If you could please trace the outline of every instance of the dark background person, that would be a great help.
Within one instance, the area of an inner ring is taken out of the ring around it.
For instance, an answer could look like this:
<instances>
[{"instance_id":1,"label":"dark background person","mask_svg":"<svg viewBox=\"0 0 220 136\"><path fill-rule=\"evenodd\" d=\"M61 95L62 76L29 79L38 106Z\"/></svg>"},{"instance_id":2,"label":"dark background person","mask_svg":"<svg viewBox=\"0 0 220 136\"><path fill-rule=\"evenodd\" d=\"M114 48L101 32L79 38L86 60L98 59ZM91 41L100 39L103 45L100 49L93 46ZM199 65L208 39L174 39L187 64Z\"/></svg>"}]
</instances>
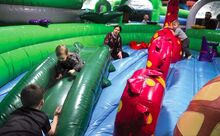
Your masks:
<instances>
[{"instance_id":1,"label":"dark background person","mask_svg":"<svg viewBox=\"0 0 220 136\"><path fill-rule=\"evenodd\" d=\"M143 17L142 23L146 23L149 22L149 15L147 14L146 13Z\"/></svg>"},{"instance_id":2,"label":"dark background person","mask_svg":"<svg viewBox=\"0 0 220 136\"><path fill-rule=\"evenodd\" d=\"M216 18L218 22L217 25L216 29L219 30L220 30L220 14L218 14Z\"/></svg>"},{"instance_id":3,"label":"dark background person","mask_svg":"<svg viewBox=\"0 0 220 136\"><path fill-rule=\"evenodd\" d=\"M215 30L216 29L216 25L217 25L214 19L213 21L212 18L211 20L212 14L211 12L206 12L205 14L205 18L201 20L198 20L196 23L196 24L201 25L206 27L206 29L211 29Z\"/></svg>"},{"instance_id":4,"label":"dark background person","mask_svg":"<svg viewBox=\"0 0 220 136\"><path fill-rule=\"evenodd\" d=\"M121 26L117 25L113 27L115 28L114 29L113 32L108 33L105 38L104 41L104 45L108 45L110 48L110 52L113 59L121 59L129 56L129 54L125 52L122 51L122 41L121 37L119 33L120 33L122 29Z\"/></svg>"}]
</instances>

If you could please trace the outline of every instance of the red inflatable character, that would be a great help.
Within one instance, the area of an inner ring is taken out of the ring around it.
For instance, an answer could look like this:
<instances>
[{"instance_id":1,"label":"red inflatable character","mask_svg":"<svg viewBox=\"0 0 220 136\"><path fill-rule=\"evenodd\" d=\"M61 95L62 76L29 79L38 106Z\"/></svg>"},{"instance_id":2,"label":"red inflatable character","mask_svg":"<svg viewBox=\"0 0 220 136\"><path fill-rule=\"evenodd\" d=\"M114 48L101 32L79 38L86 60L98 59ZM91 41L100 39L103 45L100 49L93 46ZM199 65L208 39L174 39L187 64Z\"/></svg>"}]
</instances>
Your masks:
<instances>
[{"instance_id":1,"label":"red inflatable character","mask_svg":"<svg viewBox=\"0 0 220 136\"><path fill-rule=\"evenodd\" d=\"M165 17L164 27L172 26L171 25L171 24L173 21L178 19L179 4L179 0L169 0L167 8L166 19Z\"/></svg>"},{"instance_id":2,"label":"red inflatable character","mask_svg":"<svg viewBox=\"0 0 220 136\"><path fill-rule=\"evenodd\" d=\"M123 93L116 118L114 136L151 136L154 132L159 114L164 94L165 84L165 79L166 79L171 61L175 62L181 59L182 54L181 53L181 45L179 41L173 34L171 30L167 28L164 28L156 33L151 40L148 51L148 59L146 69L137 70L129 80L128 78L127 84Z\"/></svg>"},{"instance_id":3,"label":"red inflatable character","mask_svg":"<svg viewBox=\"0 0 220 136\"><path fill-rule=\"evenodd\" d=\"M156 125L163 98L165 86L165 81L168 70L170 65L171 59L171 55L173 44L172 40L161 36L154 39L151 43L149 50L148 57L147 68L136 71L133 75L128 81L122 96L119 107L118 112L115 123L115 136L144 136L153 135Z\"/></svg>"},{"instance_id":4,"label":"red inflatable character","mask_svg":"<svg viewBox=\"0 0 220 136\"><path fill-rule=\"evenodd\" d=\"M166 78L169 68L171 60L172 48L173 44L171 40L164 37L158 37L152 41L148 50L148 59L146 68L155 70L159 71L163 73L162 77L164 78L162 79L166 79Z\"/></svg>"},{"instance_id":5,"label":"red inflatable character","mask_svg":"<svg viewBox=\"0 0 220 136\"><path fill-rule=\"evenodd\" d=\"M137 71L133 74L133 75L128 81L126 86L121 100L119 105L118 112L115 123L115 131L114 135L117 136L149 136L154 133L154 130L156 125L157 119L160 109L163 96L164 95L165 83L164 79L162 77L162 73L154 70L146 69L141 69Z\"/></svg>"},{"instance_id":6,"label":"red inflatable character","mask_svg":"<svg viewBox=\"0 0 220 136\"><path fill-rule=\"evenodd\" d=\"M157 121L160 111L164 94L165 86L165 81L168 73L169 67L171 62L175 62L181 60L182 54L182 49L181 42L175 36L172 30L171 31L168 27L158 31L152 38L148 46L148 59L146 68L138 70L134 73L132 77L128 79L127 84L124 90L119 106L118 111L115 122L114 136L150 136L154 134L155 129ZM170 0L168 4L172 4L171 7L168 7L168 13L177 13L173 11L179 10L174 5L179 1L174 0ZM175 19L177 19L177 15L168 14L171 16L167 17L166 21L170 22ZM132 46L137 49L136 43ZM173 6L174 10L171 10Z\"/></svg>"},{"instance_id":7,"label":"red inflatable character","mask_svg":"<svg viewBox=\"0 0 220 136\"><path fill-rule=\"evenodd\" d=\"M144 42L139 43L139 44L135 41L131 41L129 44L131 48L135 50L146 49L148 48L148 44Z\"/></svg>"},{"instance_id":8,"label":"red inflatable character","mask_svg":"<svg viewBox=\"0 0 220 136\"><path fill-rule=\"evenodd\" d=\"M149 47L147 48L150 48L152 42L157 39L159 38L163 38L164 40L172 42L172 50L171 55L172 57L171 62L174 63L181 60L182 58L182 46L181 42L174 34L173 30L172 30L168 28L164 28L160 30L155 33L151 40L149 44Z\"/></svg>"}]
</instances>

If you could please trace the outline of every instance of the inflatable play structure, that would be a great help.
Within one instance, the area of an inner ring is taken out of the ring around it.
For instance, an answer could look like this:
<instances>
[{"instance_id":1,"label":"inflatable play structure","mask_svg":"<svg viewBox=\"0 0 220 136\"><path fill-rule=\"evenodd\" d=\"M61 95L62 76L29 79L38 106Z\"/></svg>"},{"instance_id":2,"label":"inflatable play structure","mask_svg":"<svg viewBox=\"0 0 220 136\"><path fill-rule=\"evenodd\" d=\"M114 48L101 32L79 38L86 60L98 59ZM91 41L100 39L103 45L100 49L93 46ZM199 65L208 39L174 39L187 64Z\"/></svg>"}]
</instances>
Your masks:
<instances>
[{"instance_id":1,"label":"inflatable play structure","mask_svg":"<svg viewBox=\"0 0 220 136\"><path fill-rule=\"evenodd\" d=\"M51 2L47 0L42 0L38 1L32 0L28 1L10 0L4 0L0 1L0 7L1 17L0 22L14 24L26 24L32 19L46 19L50 20L55 23L66 22L80 22L80 13L83 2L82 0L66 0L60 1L58 0Z\"/></svg>"},{"instance_id":2,"label":"inflatable play structure","mask_svg":"<svg viewBox=\"0 0 220 136\"><path fill-rule=\"evenodd\" d=\"M164 23L167 10L166 6L162 6L162 4L161 0L148 0L144 1L140 0L119 0L114 2L106 0L88 0L84 3L83 8L84 9L89 9L90 11L89 13L85 13L85 14L83 17L83 19L87 19L94 22L98 22L101 23L98 18L94 19L90 19L91 17L89 16L102 16L103 18L103 14L107 16L109 15L107 14L113 14L113 13L118 11L118 8L125 5L129 6L132 10L139 12L142 11L141 13L144 12L150 15L151 21L154 22ZM189 15L189 11L188 10L180 9L179 12L179 18L178 18L181 24L185 25L186 24L187 16ZM138 16L138 13L131 13L127 10L124 10L124 13L128 12L130 14L136 14L133 16ZM101 12L102 12L100 15L98 14ZM143 19L142 16L141 19Z\"/></svg>"},{"instance_id":3,"label":"inflatable play structure","mask_svg":"<svg viewBox=\"0 0 220 136\"><path fill-rule=\"evenodd\" d=\"M153 135L155 130L156 125L162 102L164 94L164 90L166 87L166 82L165 82L171 62L176 62L181 60L182 53L181 44L179 40L174 36L170 29L165 28L155 33L155 34L151 40L148 50L148 59L146 69L142 69L135 72L133 76L129 78L121 99L115 124L115 136L130 135L135 135L142 136Z\"/></svg>"},{"instance_id":4,"label":"inflatable play structure","mask_svg":"<svg viewBox=\"0 0 220 136\"><path fill-rule=\"evenodd\" d=\"M217 55L220 53L219 38L220 32L215 30L197 29L189 28L186 33L190 40L190 49L192 50L193 58L189 60L181 60L181 43L172 33L168 28L161 29L160 25L140 24L121 24L122 28L121 34L123 46L123 50L131 56L118 60L110 60L110 55L107 47L102 44L106 33L113 31L113 25L109 24L77 23L68 23L81 21L83 1L70 0L50 2L46 0L32 1L5 0L0 2L0 23L7 26L0 26L0 47L0 127L2 126L11 112L22 106L20 100L20 93L22 88L31 83L35 83L45 88L45 104L42 110L52 119L53 112L56 106L63 105L62 113L59 122L56 135L61 136L105 136L120 135L124 132L129 135L137 135L153 134L156 136L172 136L174 133L176 136L200 134L205 131L207 135L219 136L219 121L213 117L219 116L218 105L218 99L219 95L218 91L219 77L209 82L207 82L220 74L220 59ZM54 53L56 46L60 44L65 44L72 51L78 52L85 64L82 70L72 77L66 77L59 81L54 81L54 69L57 59ZM153 8L152 15L153 21L158 21L163 10L165 15L170 13L171 16L165 19L164 26L169 25L172 20L178 17L187 17L189 11L180 10L178 16L173 12L165 12L167 8L160 6L161 2L156 0L152 1ZM207 47L215 47L217 56L211 56L210 61L199 61L202 52L205 57L209 50L201 51L201 47L204 43L204 36ZM108 14L103 13L99 14L98 18L103 14L103 18L111 15L122 14L121 10L116 12L117 7L122 5L127 1L117 1L116 6L109 11L108 7L100 8ZM147 49L134 50L127 46L132 41L148 43ZM198 123L186 124L187 119L198 121ZM211 124L209 128L204 127L211 122L208 120L214 120ZM133 113L135 118L130 119ZM188 130L195 127L194 131ZM35 24L29 24L31 20Z\"/></svg>"},{"instance_id":5,"label":"inflatable play structure","mask_svg":"<svg viewBox=\"0 0 220 136\"><path fill-rule=\"evenodd\" d=\"M70 49L70 51L77 50L82 58L85 62L85 66L83 70L75 77L68 77L58 81L54 80L55 74L55 67L57 60L55 54L50 56L37 67L29 71L22 80L18 83L1 103L1 126L7 118L9 114L17 108L21 106L20 98L19 95L24 87L31 83L37 84L47 90L45 93L45 104L43 110L48 114L50 118L53 118L53 113L57 106L63 105L63 113L60 122L62 122L57 132L57 135L80 135L84 132L82 129L89 119L83 118L90 113L100 94L100 89L105 86L105 79L108 75L109 69L109 55L107 47L91 48L93 49L79 47L74 49ZM82 103L77 103L76 99L80 99L87 100ZM71 126L67 125L73 121L75 125ZM62 131L64 126L65 130L66 131ZM98 65L94 65L95 62ZM84 95L80 95L81 92ZM53 98L59 98L56 100ZM76 108L70 108L74 106Z\"/></svg>"},{"instance_id":6,"label":"inflatable play structure","mask_svg":"<svg viewBox=\"0 0 220 136\"><path fill-rule=\"evenodd\" d=\"M173 25L171 23L178 18L178 1L170 0L168 6L168 10L166 18L164 24L164 28L155 33L150 42L148 48L148 58L146 68L138 70L134 73L132 77L128 79L127 84L123 93L119 106L118 112L116 118L114 136L127 136L129 135L134 136L149 136L154 135L158 117L160 112L164 94L164 91L166 87L166 82L165 82L171 62L174 63L181 60L182 56L182 46L180 40L176 38L171 29L166 27Z\"/></svg>"},{"instance_id":7,"label":"inflatable play structure","mask_svg":"<svg viewBox=\"0 0 220 136\"><path fill-rule=\"evenodd\" d=\"M77 135L83 135L85 132L95 105L102 91L102 87L106 87L105 82L107 80L109 69L109 53L107 48L103 46L103 39L106 33L112 30L112 26L99 25L93 24L56 24L52 25L49 25L48 28L30 25L24 26L16 26L2 27L1 30L6 35L1 37L2 41L1 46L6 48L1 48L1 86L3 86L1 90L1 99L7 94L0 104L1 109L0 118L1 126L12 111L21 106L19 94L22 88L26 85L32 83L38 84L46 89L45 96L45 105L43 109L51 118L55 107L59 105L63 105L63 113L59 123L63 124L58 127L57 135L68 135L72 134ZM54 82L54 67L56 63L56 57L53 55L48 57L49 54L53 53L56 46L64 43L69 46L71 50L76 50L85 62L85 66L79 74L73 79L65 78L58 82ZM153 35L156 30L161 28L158 26L152 26L146 27L146 25L123 25L124 30L122 34L124 43L128 43L132 39L139 39L139 41L148 41ZM12 34L10 40L8 35L14 31L18 32ZM21 77L11 82L8 82L19 76ZM74 42L81 42L82 45L76 43L73 45ZM136 31L137 35L132 34ZM12 90L8 89L14 86ZM149 36L143 35L145 33ZM6 93L10 90L9 94ZM80 29L82 31L76 31Z\"/></svg>"},{"instance_id":8,"label":"inflatable play structure","mask_svg":"<svg viewBox=\"0 0 220 136\"><path fill-rule=\"evenodd\" d=\"M174 132L174 136L195 135L205 135L216 136L220 134L220 130L219 129L220 125L220 121L218 117L220 111L218 110L220 109L219 104L220 94L217 88L219 88L219 82L220 77L219 76L214 79L210 81L194 96L187 109L181 116L178 122ZM189 120L191 123L192 121L192 125L188 125ZM191 128L193 127L194 129Z\"/></svg>"},{"instance_id":9,"label":"inflatable play structure","mask_svg":"<svg viewBox=\"0 0 220 136\"><path fill-rule=\"evenodd\" d=\"M32 20L40 20L45 19L53 23L76 22L80 22L83 20L88 20L92 22L99 23L106 23L115 19L118 20L117 18L122 16L124 11L128 12L128 10L118 11L121 6L128 5L132 8L137 7L135 10L139 11L140 10L146 11L151 17L151 21L156 22L163 23L164 21L167 9L165 6L162 6L161 0L149 0L148 3L144 3L146 6L135 5L135 3L141 4L143 2L136 0L116 0L115 2L104 0L95 0L87 1L83 4L83 0L63 0L62 2L58 0L52 3L47 0L41 0L37 2L33 0L29 1L9 0L2 0L0 3L0 13L1 17L0 19L0 23L15 24L15 25L20 24L28 24ZM181 24L186 24L187 17L190 11L186 10L180 9L179 14L179 20ZM150 3L151 7L145 7L149 5ZM89 9L89 11L85 10Z\"/></svg>"},{"instance_id":10,"label":"inflatable play structure","mask_svg":"<svg viewBox=\"0 0 220 136\"><path fill-rule=\"evenodd\" d=\"M192 25L196 23L196 19L199 15L199 18L203 18L205 17L205 13L203 12L208 11L212 13L212 19L216 19L218 14L220 14L219 9L220 11L220 6L219 8L220 3L219 0L201 0L203 1L199 0L201 1L196 2L190 11L189 15L187 19L187 23L186 26L187 28L191 28Z\"/></svg>"}]
</instances>

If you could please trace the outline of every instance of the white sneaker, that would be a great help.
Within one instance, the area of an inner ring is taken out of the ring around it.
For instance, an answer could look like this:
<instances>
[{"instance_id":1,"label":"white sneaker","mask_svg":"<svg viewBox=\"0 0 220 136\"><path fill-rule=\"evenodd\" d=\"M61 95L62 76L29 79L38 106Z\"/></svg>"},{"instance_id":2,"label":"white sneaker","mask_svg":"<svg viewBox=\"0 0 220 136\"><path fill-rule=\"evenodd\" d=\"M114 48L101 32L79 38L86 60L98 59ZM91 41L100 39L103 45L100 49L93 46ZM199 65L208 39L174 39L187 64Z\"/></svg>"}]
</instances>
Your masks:
<instances>
[{"instance_id":1,"label":"white sneaker","mask_svg":"<svg viewBox=\"0 0 220 136\"><path fill-rule=\"evenodd\" d=\"M191 59L192 57L192 55L191 55L187 57L187 59Z\"/></svg>"}]
</instances>

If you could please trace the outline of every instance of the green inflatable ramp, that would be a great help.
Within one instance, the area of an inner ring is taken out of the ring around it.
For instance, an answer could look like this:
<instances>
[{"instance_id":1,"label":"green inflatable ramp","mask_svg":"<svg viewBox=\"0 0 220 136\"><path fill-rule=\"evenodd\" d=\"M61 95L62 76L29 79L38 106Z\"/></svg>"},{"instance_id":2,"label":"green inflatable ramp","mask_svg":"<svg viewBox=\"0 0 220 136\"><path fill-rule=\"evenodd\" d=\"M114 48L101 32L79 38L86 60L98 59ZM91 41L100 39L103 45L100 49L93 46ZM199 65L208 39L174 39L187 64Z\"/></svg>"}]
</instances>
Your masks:
<instances>
[{"instance_id":1,"label":"green inflatable ramp","mask_svg":"<svg viewBox=\"0 0 220 136\"><path fill-rule=\"evenodd\" d=\"M101 93L102 88L107 86L103 86L103 82L106 82L106 77L108 76L110 63L110 59L109 49L105 46L94 48L84 48L81 46L72 46L67 48L71 51L78 52L80 56L85 63L81 71L74 76L66 77L58 81L55 80L55 67L57 60L55 53L51 55L38 66L32 70L28 72L24 78L17 84L3 100L0 104L0 126L2 126L8 117L11 112L18 108L22 106L20 99L20 95L21 91L26 85L34 83L42 87L46 90L44 96L45 104L42 110L52 119L56 107L63 104L63 107L58 126L57 133L58 136L79 136L83 135L85 131L90 120L90 117L93 111L93 108L98 100Z\"/></svg>"}]
</instances>

